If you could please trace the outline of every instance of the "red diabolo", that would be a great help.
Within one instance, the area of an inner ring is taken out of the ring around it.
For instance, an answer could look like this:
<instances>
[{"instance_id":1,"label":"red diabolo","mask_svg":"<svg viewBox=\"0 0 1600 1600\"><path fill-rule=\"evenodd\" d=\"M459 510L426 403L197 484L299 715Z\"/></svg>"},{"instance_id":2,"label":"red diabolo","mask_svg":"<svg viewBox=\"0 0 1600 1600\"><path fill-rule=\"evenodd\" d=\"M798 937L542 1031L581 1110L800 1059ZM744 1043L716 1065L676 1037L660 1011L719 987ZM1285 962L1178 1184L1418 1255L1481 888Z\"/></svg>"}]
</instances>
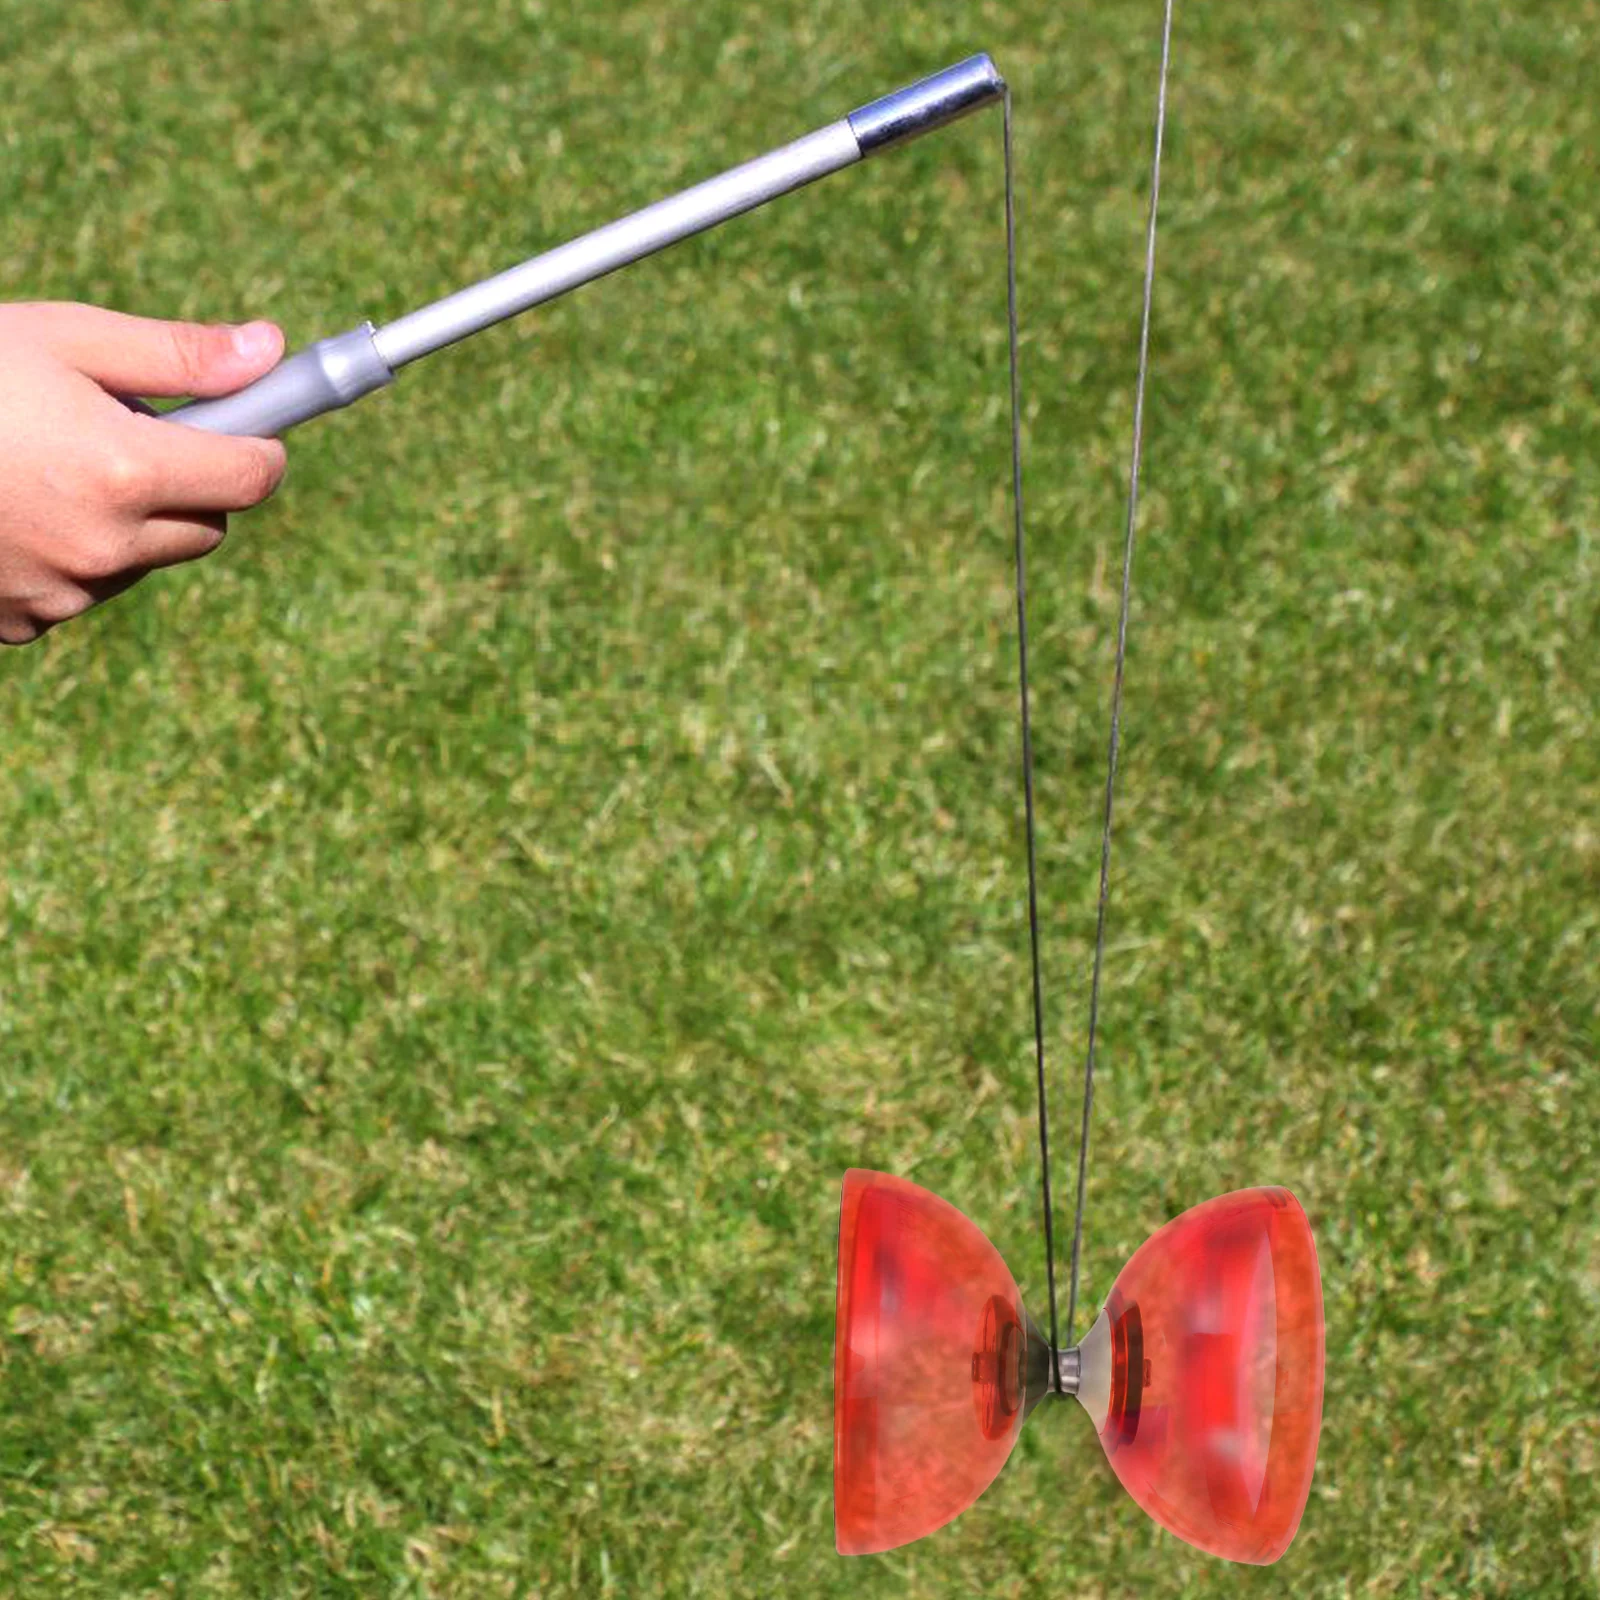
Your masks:
<instances>
[{"instance_id":1,"label":"red diabolo","mask_svg":"<svg viewBox=\"0 0 1600 1600\"><path fill-rule=\"evenodd\" d=\"M1289 1548L1307 1501L1320 1433L1324 1372L1323 1308L1316 1249L1304 1211L1288 1190L1258 1187L1209 1200L1168 1223L1134 1253L1081 1346L1060 1354L1061 1392L1074 1393L1089 1413L1118 1479L1145 1510L1182 1539L1231 1561L1270 1564ZM933 1532L971 1504L1000 1471L1030 1410L1052 1389L1050 1355L1003 1260L981 1231L945 1201L918 1186L883 1173L853 1170L845 1176L840 1217L835 1364L835 1518L838 1549L847 1555L886 1550Z\"/></svg>"}]
</instances>

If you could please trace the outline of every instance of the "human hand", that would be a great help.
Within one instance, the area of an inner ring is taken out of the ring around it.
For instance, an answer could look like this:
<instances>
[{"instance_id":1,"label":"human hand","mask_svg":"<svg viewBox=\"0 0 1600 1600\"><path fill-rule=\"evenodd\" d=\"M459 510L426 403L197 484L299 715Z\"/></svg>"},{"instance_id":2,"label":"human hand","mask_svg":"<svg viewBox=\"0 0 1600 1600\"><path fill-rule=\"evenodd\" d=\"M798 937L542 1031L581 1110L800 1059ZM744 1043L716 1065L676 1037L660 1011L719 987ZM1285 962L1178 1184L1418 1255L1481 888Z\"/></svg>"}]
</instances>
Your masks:
<instances>
[{"instance_id":1,"label":"human hand","mask_svg":"<svg viewBox=\"0 0 1600 1600\"><path fill-rule=\"evenodd\" d=\"M215 396L232 392L274 367L283 350L283 333L271 323L253 321L238 328L158 321L74 303L0 304L0 643L22 644L126 588L152 570L209 554L223 539L227 512L254 506L274 492L286 467L280 441L212 435L161 420L116 396Z\"/></svg>"}]
</instances>

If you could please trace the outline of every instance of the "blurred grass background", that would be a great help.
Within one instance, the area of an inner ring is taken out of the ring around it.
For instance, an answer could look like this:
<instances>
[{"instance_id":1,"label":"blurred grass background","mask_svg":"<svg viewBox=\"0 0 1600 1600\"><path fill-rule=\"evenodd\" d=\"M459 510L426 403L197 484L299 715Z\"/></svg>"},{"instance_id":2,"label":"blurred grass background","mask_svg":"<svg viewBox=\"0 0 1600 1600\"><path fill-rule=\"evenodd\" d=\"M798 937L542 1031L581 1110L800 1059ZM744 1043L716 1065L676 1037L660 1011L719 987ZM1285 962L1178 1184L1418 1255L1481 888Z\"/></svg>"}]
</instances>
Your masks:
<instances>
[{"instance_id":1,"label":"blurred grass background","mask_svg":"<svg viewBox=\"0 0 1600 1600\"><path fill-rule=\"evenodd\" d=\"M1330 1367L1321 1462L1299 1540L1274 1570L1227 1569L1162 1534L1121 1495L1078 1411L1042 1414L980 1504L930 1541L864 1562L831 1551L829 1404L836 1182L847 1164L888 1167L948 1195L989 1232L1041 1306L1007 524L999 123L983 117L820 186L407 373L393 392L296 435L286 489L221 551L0 663L0 1593L6 1596L1573 1595L1600 1593L1600 980L1600 813L1595 3L1387 0L1292 8L1180 3L1084 1292L1091 1306L1148 1231L1209 1193L1262 1180L1291 1185L1313 1217L1325 1276ZM1160 3L652 4L0 2L0 296L91 299L148 314L279 318L295 343L401 310L789 137L977 47L991 50L1017 87L1045 973L1061 1149L1075 1125Z\"/></svg>"}]
</instances>

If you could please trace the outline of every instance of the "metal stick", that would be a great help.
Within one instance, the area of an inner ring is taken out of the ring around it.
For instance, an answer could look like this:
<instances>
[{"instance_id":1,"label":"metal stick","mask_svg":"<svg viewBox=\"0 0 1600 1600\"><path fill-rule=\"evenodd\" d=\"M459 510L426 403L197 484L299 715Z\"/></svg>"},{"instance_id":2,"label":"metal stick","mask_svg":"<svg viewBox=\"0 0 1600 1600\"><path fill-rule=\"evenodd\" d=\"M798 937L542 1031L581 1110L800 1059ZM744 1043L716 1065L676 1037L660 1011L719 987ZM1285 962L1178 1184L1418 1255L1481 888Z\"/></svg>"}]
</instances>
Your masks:
<instances>
[{"instance_id":1,"label":"metal stick","mask_svg":"<svg viewBox=\"0 0 1600 1600\"><path fill-rule=\"evenodd\" d=\"M989 56L980 54L862 107L824 128L377 328L369 322L298 351L261 379L231 396L188 404L165 414L170 420L212 432L270 437L389 384L400 367L883 150L950 122L1001 97L1005 85Z\"/></svg>"}]
</instances>

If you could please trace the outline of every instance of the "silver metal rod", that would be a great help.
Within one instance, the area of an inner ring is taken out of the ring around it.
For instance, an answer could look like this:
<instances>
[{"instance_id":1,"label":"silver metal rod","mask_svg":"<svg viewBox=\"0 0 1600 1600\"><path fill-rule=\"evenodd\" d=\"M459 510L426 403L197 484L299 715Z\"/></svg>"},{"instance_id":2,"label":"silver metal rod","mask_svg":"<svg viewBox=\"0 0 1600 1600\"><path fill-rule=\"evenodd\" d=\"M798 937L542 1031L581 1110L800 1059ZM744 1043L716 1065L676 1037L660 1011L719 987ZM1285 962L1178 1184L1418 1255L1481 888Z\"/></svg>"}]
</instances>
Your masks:
<instances>
[{"instance_id":1,"label":"silver metal rod","mask_svg":"<svg viewBox=\"0 0 1600 1600\"><path fill-rule=\"evenodd\" d=\"M378 330L373 342L392 370L549 300L860 160L862 153L848 120L842 119L810 135L638 211L402 317Z\"/></svg>"},{"instance_id":2,"label":"silver metal rod","mask_svg":"<svg viewBox=\"0 0 1600 1600\"><path fill-rule=\"evenodd\" d=\"M392 322L374 334L375 349L394 371L410 362L857 162L863 157L915 137L980 107L1003 92L1004 84L989 57L981 54L866 106L812 134L640 210Z\"/></svg>"},{"instance_id":3,"label":"silver metal rod","mask_svg":"<svg viewBox=\"0 0 1600 1600\"><path fill-rule=\"evenodd\" d=\"M988 54L978 54L852 112L848 119L864 156L913 139L999 99L1004 93L1005 83Z\"/></svg>"},{"instance_id":4,"label":"silver metal rod","mask_svg":"<svg viewBox=\"0 0 1600 1600\"><path fill-rule=\"evenodd\" d=\"M887 148L909 140L1001 98L1005 85L989 56L980 54L869 104L822 129L377 328L368 323L297 351L262 379L231 396L188 404L165 414L170 420L209 431L271 436L387 385L400 367Z\"/></svg>"}]
</instances>

